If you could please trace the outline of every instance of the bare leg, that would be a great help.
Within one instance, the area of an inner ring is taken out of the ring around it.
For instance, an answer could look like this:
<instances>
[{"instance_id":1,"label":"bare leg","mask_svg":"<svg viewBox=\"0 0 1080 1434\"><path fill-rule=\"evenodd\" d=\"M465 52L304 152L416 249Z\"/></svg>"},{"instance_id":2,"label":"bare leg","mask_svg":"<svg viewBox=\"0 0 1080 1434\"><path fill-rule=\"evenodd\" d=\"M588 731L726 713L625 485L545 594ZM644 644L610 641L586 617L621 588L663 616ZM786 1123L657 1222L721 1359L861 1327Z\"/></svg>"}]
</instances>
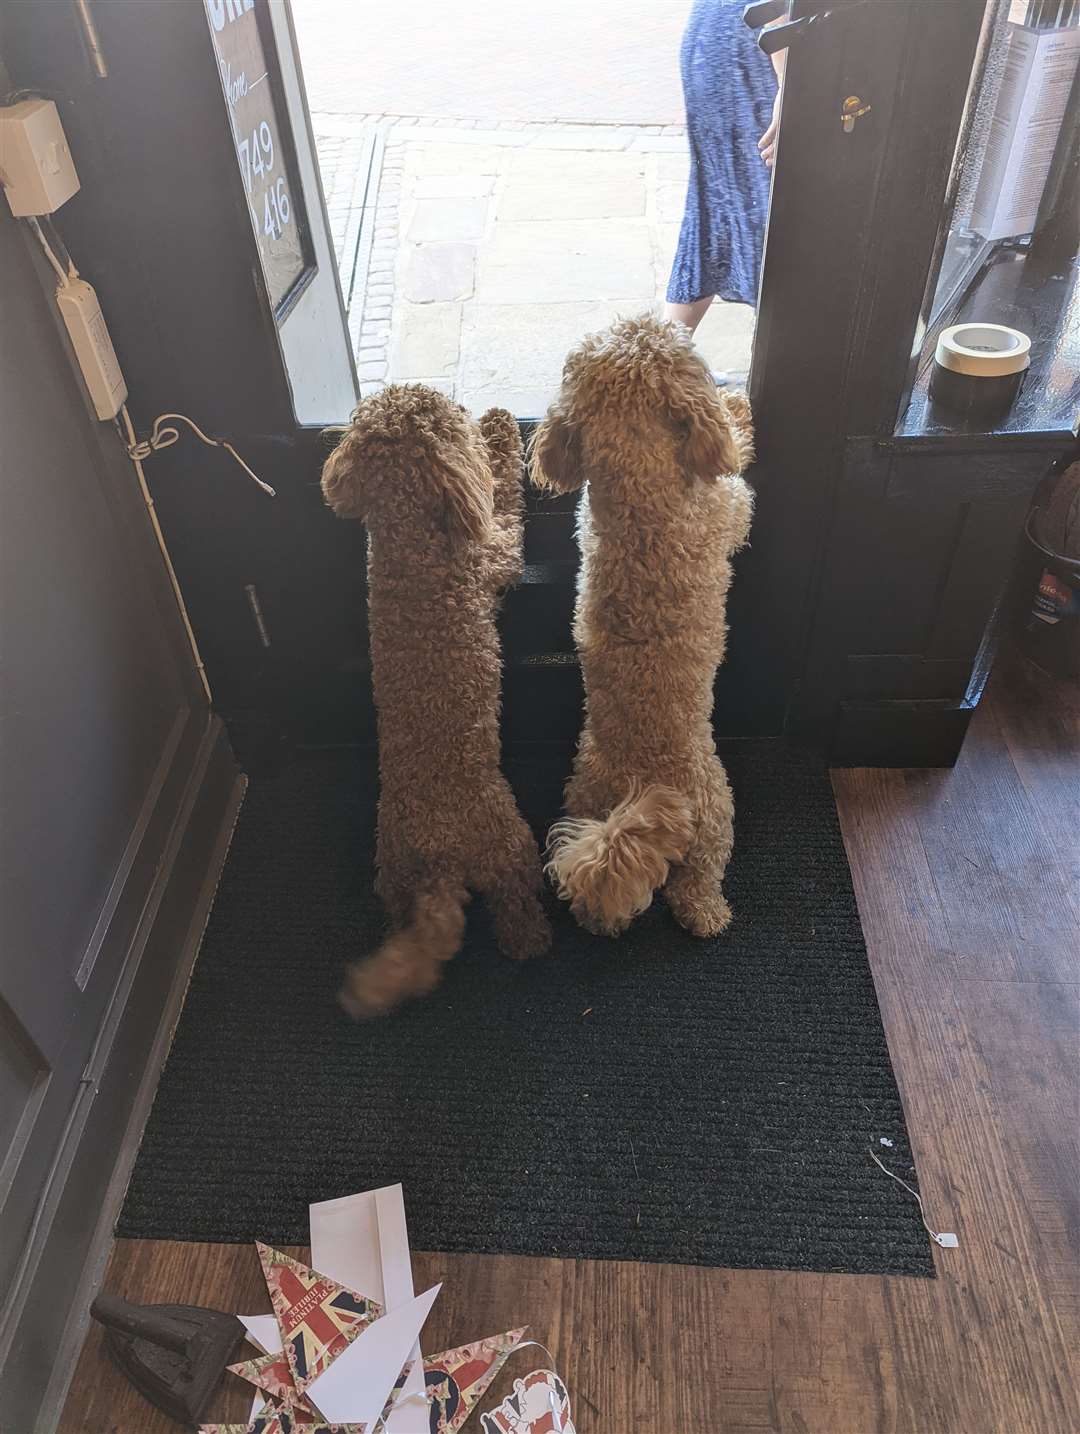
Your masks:
<instances>
[{"instance_id":1,"label":"bare leg","mask_svg":"<svg viewBox=\"0 0 1080 1434\"><path fill-rule=\"evenodd\" d=\"M693 334L713 302L714 296L710 295L688 304L680 303L666 303L665 314L667 319L682 322Z\"/></svg>"}]
</instances>

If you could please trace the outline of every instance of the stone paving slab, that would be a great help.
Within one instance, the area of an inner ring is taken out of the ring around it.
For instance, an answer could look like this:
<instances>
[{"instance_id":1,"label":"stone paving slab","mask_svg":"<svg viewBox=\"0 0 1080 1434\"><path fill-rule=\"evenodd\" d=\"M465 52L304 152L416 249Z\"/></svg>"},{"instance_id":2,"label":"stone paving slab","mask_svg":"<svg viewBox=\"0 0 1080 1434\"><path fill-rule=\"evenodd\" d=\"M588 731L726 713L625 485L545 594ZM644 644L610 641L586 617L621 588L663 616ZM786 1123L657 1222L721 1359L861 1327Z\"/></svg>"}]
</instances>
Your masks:
<instances>
[{"instance_id":1,"label":"stone paving slab","mask_svg":"<svg viewBox=\"0 0 1080 1434\"><path fill-rule=\"evenodd\" d=\"M520 176L513 176L503 190L495 211L496 224L518 221L550 221L552 214L568 220L589 219L641 218L645 215L646 191L644 176L610 178L587 174L575 176L554 176L535 180Z\"/></svg>"},{"instance_id":2,"label":"stone paving slab","mask_svg":"<svg viewBox=\"0 0 1080 1434\"><path fill-rule=\"evenodd\" d=\"M654 265L650 230L644 220L554 220L498 223L478 255L476 301L482 304L571 302L595 299L649 303L654 296Z\"/></svg>"},{"instance_id":3,"label":"stone paving slab","mask_svg":"<svg viewBox=\"0 0 1080 1434\"><path fill-rule=\"evenodd\" d=\"M374 239L366 286L359 277L349 320L363 393L390 381L425 381L457 398L476 412L498 402L525 416L542 412L556 388L566 351L585 334L605 326L618 315L661 307L680 226L689 164L684 134L629 127L410 123L380 119L387 141L374 218ZM754 316L748 306L715 304L698 330L698 345L714 370L737 371L748 368ZM359 152L357 136L344 133L339 115L323 134L323 116L314 117L339 262L349 200L356 187L346 172ZM357 127L377 121L353 116Z\"/></svg>"}]
</instances>

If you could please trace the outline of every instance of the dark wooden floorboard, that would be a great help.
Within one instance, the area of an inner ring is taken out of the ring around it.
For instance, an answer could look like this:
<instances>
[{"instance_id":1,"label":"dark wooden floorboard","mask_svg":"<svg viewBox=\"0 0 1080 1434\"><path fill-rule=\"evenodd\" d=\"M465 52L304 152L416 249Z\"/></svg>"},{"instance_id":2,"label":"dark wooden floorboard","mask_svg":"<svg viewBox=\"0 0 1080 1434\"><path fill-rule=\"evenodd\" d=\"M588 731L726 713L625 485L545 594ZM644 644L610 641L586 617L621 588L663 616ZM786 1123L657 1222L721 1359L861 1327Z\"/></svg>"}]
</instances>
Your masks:
<instances>
[{"instance_id":1,"label":"dark wooden floorboard","mask_svg":"<svg viewBox=\"0 0 1080 1434\"><path fill-rule=\"evenodd\" d=\"M424 1339L428 1350L491 1333L531 1317L533 1335L550 1347L571 1390L579 1434L691 1434L1070 1434L1080 1428L1072 1354L1079 1344L1077 1219L1080 990L1080 705L1076 694L1014 661L996 675L953 772L841 771L833 777L879 996L912 1134L930 1223L959 1234L960 1249L936 1251L937 1281L474 1256L416 1255L416 1287L446 1281ZM109 1268L108 1285L134 1299L200 1302L228 1309L268 1307L253 1250L243 1247L120 1241ZM106 1365L98 1336L90 1334L73 1383L60 1434L163 1434L177 1427L148 1409ZM248 1403L242 1385L232 1380L214 1413L239 1418Z\"/></svg>"}]
</instances>

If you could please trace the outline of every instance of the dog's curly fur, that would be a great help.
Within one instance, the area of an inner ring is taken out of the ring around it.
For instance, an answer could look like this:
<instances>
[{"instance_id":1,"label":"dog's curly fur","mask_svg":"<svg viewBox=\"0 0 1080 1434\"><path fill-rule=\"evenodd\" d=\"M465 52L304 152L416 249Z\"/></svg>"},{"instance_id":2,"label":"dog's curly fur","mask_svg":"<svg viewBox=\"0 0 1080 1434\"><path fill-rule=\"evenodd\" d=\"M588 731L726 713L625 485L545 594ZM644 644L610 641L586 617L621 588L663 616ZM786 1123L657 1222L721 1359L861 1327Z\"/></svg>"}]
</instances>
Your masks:
<instances>
[{"instance_id":1,"label":"dog's curly fur","mask_svg":"<svg viewBox=\"0 0 1080 1434\"><path fill-rule=\"evenodd\" d=\"M752 510L752 492L739 475L752 459L752 428L746 395L718 390L686 327L647 316L619 321L603 334L588 337L566 359L560 392L535 434L530 457L533 482L547 491L568 492L588 481L577 513L581 562L574 628L586 689L586 718L566 796L567 817L550 834L548 871L581 924L614 935L647 906L661 885L679 923L700 937L720 933L732 918L721 885L732 846L733 798L712 737L713 683L726 641L725 601L731 577L731 556L747 540Z\"/></svg>"},{"instance_id":2,"label":"dog's curly fur","mask_svg":"<svg viewBox=\"0 0 1080 1434\"><path fill-rule=\"evenodd\" d=\"M487 898L500 948L515 959L538 954L550 945L550 928L539 901L542 879L539 853L499 766L500 649L494 619L500 589L520 576L523 560L522 448L517 423L509 413L493 408L477 423L446 397L421 385L392 386L361 403L322 472L325 499L338 516L363 520L368 530L369 628L379 740L380 792L375 886L390 916L392 932L374 957L350 967L340 999L351 1015L373 1015L437 985L442 963L457 953L464 933L464 906L472 890Z\"/></svg>"}]
</instances>

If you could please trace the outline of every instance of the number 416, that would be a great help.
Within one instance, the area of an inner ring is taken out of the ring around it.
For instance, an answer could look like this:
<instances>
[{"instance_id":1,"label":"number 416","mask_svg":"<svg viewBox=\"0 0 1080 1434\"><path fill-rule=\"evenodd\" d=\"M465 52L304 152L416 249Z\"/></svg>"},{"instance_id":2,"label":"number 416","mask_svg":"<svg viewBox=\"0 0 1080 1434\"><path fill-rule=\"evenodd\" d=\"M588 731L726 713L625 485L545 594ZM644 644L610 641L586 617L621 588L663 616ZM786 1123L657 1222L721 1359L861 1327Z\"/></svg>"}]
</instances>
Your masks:
<instances>
[{"instance_id":1,"label":"number 416","mask_svg":"<svg viewBox=\"0 0 1080 1434\"><path fill-rule=\"evenodd\" d=\"M291 220L291 207L284 176L280 176L274 185L267 189L264 201L263 232L267 236L280 237L282 230Z\"/></svg>"}]
</instances>

